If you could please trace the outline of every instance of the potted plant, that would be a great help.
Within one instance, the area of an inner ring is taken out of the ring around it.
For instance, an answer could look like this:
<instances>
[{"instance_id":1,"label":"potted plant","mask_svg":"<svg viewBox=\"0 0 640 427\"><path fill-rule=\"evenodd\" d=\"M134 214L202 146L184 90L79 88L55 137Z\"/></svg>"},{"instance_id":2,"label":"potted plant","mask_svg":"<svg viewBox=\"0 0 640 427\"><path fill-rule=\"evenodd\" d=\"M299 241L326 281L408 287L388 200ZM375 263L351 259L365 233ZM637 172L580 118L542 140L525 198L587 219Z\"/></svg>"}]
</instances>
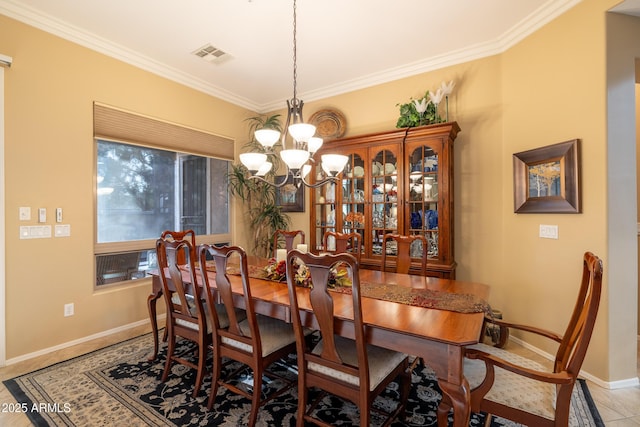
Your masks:
<instances>
[{"instance_id":1,"label":"potted plant","mask_svg":"<svg viewBox=\"0 0 640 427\"><path fill-rule=\"evenodd\" d=\"M273 241L272 236L277 229L288 229L290 222L290 217L282 212L280 206L276 206L276 187L258 180L249 179L250 175L243 164L233 164L229 176L229 190L232 196L238 197L243 203L245 207L245 213L254 241L253 253L258 256L265 257L271 256L273 252ZM248 117L249 127L249 140L243 147L255 152L259 151L267 153L268 161L273 163L272 169L266 174L264 178L272 181L280 164L279 156L273 152L267 152L261 144L254 138L254 131L261 129L272 129L281 131L279 115Z\"/></svg>"}]
</instances>

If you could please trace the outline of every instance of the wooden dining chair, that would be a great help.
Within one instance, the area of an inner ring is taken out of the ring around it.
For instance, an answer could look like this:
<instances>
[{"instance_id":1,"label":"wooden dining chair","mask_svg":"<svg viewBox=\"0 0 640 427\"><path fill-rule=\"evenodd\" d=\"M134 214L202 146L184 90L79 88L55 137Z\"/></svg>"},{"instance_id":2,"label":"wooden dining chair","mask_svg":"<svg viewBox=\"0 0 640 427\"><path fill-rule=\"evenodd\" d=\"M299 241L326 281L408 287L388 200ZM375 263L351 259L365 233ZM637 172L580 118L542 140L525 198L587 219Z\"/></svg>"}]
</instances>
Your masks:
<instances>
[{"instance_id":1,"label":"wooden dining chair","mask_svg":"<svg viewBox=\"0 0 640 427\"><path fill-rule=\"evenodd\" d=\"M297 427L303 427L306 421L319 425L328 425L314 416L314 411L320 401L329 393L355 403L360 409L360 426L370 426L370 411L382 412L387 417L386 426L399 416L404 418L410 383L410 375L408 369L408 358L406 354L367 344L361 302L358 262L354 256L346 253L320 256L293 250L287 256L287 280L290 299L291 315L296 335L298 367L298 402ZM338 265L346 267L352 279L352 296L328 291L331 268ZM373 400L395 379L399 379L400 389L399 401L394 411L388 412L373 406ZM296 286L292 269L296 261L307 265L310 273L312 285L307 296L298 296L306 291ZM353 330L355 339L347 339L338 335L338 323L333 310L352 312L354 321ZM312 311L315 317L315 323L322 339L315 345L305 339L301 315L301 308L306 313ZM318 388L322 391L313 402L308 402L310 388ZM345 308L333 299L340 296L341 304L346 300L349 307Z\"/></svg>"},{"instance_id":2,"label":"wooden dining chair","mask_svg":"<svg viewBox=\"0 0 640 427\"><path fill-rule=\"evenodd\" d=\"M496 347L483 344L474 345L465 350L464 374L469 382L471 390L471 409L475 412L483 411L491 416L496 415L528 426L568 426L569 422L572 392L583 362L592 334L600 302L603 269L602 260L588 251L583 258L582 280L573 312L564 335L534 327L510 323L498 320L487 319L487 321L505 327L530 333L556 341L558 345L552 370L546 369L538 363L526 358ZM445 397L438 408L438 419L444 421L451 405Z\"/></svg>"},{"instance_id":3,"label":"wooden dining chair","mask_svg":"<svg viewBox=\"0 0 640 427\"><path fill-rule=\"evenodd\" d=\"M358 232L343 233L332 231L326 231L323 236L323 248L325 252L334 253L349 253L355 256L359 262L361 255L361 245L362 237ZM333 242L335 242L334 249L329 250L329 239L334 239Z\"/></svg>"},{"instance_id":4,"label":"wooden dining chair","mask_svg":"<svg viewBox=\"0 0 640 427\"><path fill-rule=\"evenodd\" d=\"M191 255L194 260L197 260L197 254L196 235L194 230L190 229L181 231L171 230L166 230L162 232L160 238L170 241L180 241L187 240L191 245L192 251ZM178 253L179 257L178 262L182 264L186 264L186 260L182 253Z\"/></svg>"},{"instance_id":5,"label":"wooden dining chair","mask_svg":"<svg viewBox=\"0 0 640 427\"><path fill-rule=\"evenodd\" d=\"M417 258L412 256L412 249L418 241L422 242L422 247L420 259L420 268L418 274L427 277L428 241L424 235L401 235L391 233L384 235L382 245L382 254L381 271L392 271L405 274L415 274L414 270L411 270L412 263L412 259ZM388 265L387 254L389 247L388 242L391 240L396 242L396 257L395 265Z\"/></svg>"},{"instance_id":6,"label":"wooden dining chair","mask_svg":"<svg viewBox=\"0 0 640 427\"><path fill-rule=\"evenodd\" d=\"M276 257L277 248L281 248L281 242L284 241L284 247L288 252L294 248L294 243L295 239L299 236L301 245L305 243L305 234L303 230L287 230L277 229L274 234L273 256Z\"/></svg>"},{"instance_id":7,"label":"wooden dining chair","mask_svg":"<svg viewBox=\"0 0 640 427\"><path fill-rule=\"evenodd\" d=\"M166 230L162 232L160 238L164 240L178 242L186 240L191 244L191 250L190 255L194 262L197 260L197 256L196 235L194 230L190 229L181 231L173 230ZM178 264L183 265L187 263L183 250L177 253L178 258L177 260ZM166 342L168 335L168 328L165 327L162 340Z\"/></svg>"},{"instance_id":8,"label":"wooden dining chair","mask_svg":"<svg viewBox=\"0 0 640 427\"><path fill-rule=\"evenodd\" d=\"M219 311L210 309L214 324L212 341L213 353L213 367L212 384L207 406L210 411L215 402L219 385L223 386L230 391L251 400L251 410L248 422L249 427L255 425L260 407L274 398L289 390L295 383L269 370L269 365L295 352L296 344L293 326L289 323L270 317L257 314L251 292L246 251L237 246L227 246L219 247L205 244L200 247L199 258L202 264L208 256L213 258L216 267L215 284L215 292L223 303L228 319L227 328L215 317L220 315ZM242 298L245 314L244 319L238 316L230 276L226 273L229 260L231 256L238 257L239 261ZM284 385L263 398L263 376L281 380ZM224 378L222 376L222 359L240 362L244 365ZM253 375L252 391L244 390L236 381L246 370L251 370ZM208 274L201 269L202 283L206 290L207 304L210 308L214 301L210 296L213 290Z\"/></svg>"},{"instance_id":9,"label":"wooden dining chair","mask_svg":"<svg viewBox=\"0 0 640 427\"><path fill-rule=\"evenodd\" d=\"M166 382L171 371L172 364L176 362L197 370L196 380L192 396L196 397L201 387L206 370L207 353L211 342L211 337L205 309L202 301L189 283L195 283L195 258L191 256L193 248L188 240L172 241L160 238L156 243L156 250L158 257L159 276L161 280L166 304L167 319L168 343L165 365L161 381ZM197 362L195 363L186 357L185 353L176 354L176 337L181 337L197 344ZM185 284L180 266L186 264L190 280Z\"/></svg>"}]
</instances>

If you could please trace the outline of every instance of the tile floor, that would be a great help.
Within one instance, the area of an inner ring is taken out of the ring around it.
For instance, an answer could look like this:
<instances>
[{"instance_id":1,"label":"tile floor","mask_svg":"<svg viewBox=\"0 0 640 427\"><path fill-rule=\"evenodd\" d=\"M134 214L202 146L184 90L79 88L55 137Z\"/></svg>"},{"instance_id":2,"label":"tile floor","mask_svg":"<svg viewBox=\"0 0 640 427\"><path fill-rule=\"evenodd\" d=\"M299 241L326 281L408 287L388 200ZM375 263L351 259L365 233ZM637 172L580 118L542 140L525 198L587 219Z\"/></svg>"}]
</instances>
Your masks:
<instances>
[{"instance_id":1,"label":"tile floor","mask_svg":"<svg viewBox=\"0 0 640 427\"><path fill-rule=\"evenodd\" d=\"M607 427L640 427L640 386L616 390L607 390L589 381L589 388L600 413ZM11 365L0 369L0 382L14 377L109 345L148 332L149 326L142 326L133 329L54 352L49 354ZM4 427L26 427L31 425L25 414L3 412L0 407L0 425ZM529 350L512 342L508 342L507 348L517 353L528 356L541 362L548 362ZM0 405L9 404L16 401L4 386L0 383ZM638 374L640 377L640 356L638 362ZM637 347L640 355L640 340Z\"/></svg>"}]
</instances>

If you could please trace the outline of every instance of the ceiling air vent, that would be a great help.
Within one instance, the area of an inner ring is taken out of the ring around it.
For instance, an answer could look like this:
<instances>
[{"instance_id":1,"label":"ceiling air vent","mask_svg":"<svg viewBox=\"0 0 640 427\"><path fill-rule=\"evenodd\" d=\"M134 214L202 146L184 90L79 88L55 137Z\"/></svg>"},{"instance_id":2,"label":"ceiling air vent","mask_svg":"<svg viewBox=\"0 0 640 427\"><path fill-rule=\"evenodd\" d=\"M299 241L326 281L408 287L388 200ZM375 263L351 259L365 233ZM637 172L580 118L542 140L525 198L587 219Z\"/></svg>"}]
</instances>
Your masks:
<instances>
[{"instance_id":1,"label":"ceiling air vent","mask_svg":"<svg viewBox=\"0 0 640 427\"><path fill-rule=\"evenodd\" d=\"M226 52L223 51L215 47L210 44L208 44L192 52L195 55L210 63L215 63L219 62L227 56Z\"/></svg>"}]
</instances>

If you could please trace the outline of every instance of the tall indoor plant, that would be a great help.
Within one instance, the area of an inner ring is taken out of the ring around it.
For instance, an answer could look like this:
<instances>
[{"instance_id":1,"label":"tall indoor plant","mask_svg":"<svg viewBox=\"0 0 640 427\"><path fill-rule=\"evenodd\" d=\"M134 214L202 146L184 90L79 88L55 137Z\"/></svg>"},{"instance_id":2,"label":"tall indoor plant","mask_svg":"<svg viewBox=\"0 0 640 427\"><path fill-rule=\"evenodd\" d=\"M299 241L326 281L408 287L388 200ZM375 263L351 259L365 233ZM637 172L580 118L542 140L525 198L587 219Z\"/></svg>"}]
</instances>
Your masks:
<instances>
[{"instance_id":1,"label":"tall indoor plant","mask_svg":"<svg viewBox=\"0 0 640 427\"><path fill-rule=\"evenodd\" d=\"M229 176L229 190L232 196L237 197L243 202L245 215L252 233L254 245L252 249L255 255L265 257L273 256L273 241L272 236L277 229L288 229L290 222L290 217L282 212L281 208L276 203L276 188L261 181L249 179L250 175L243 164L233 164ZM259 116L248 118L249 126L249 140L243 147L253 152L263 152L267 154L269 162L273 163L272 169L266 174L265 179L272 181L279 168L280 158L273 152L267 152L264 148L255 138L254 134L256 130L268 128L281 131L280 114L268 116Z\"/></svg>"}]
</instances>

